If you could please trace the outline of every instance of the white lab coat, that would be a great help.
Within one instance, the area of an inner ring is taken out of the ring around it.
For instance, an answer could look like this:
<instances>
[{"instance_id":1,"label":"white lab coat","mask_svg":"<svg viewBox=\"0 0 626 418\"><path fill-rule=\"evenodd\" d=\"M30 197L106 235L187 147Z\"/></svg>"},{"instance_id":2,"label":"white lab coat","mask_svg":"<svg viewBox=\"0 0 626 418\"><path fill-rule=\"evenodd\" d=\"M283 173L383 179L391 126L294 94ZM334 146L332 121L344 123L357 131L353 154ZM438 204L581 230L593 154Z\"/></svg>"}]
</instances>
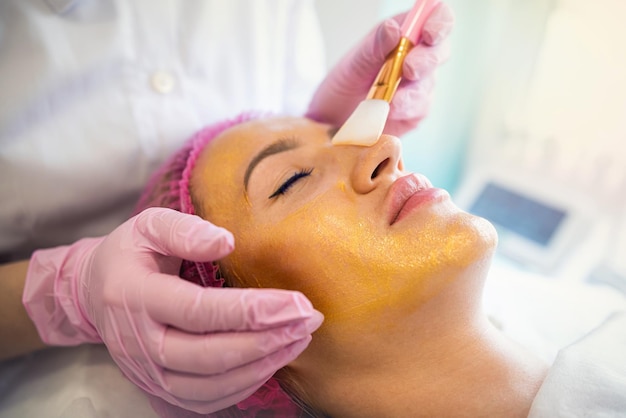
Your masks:
<instances>
[{"instance_id":1,"label":"white lab coat","mask_svg":"<svg viewBox=\"0 0 626 418\"><path fill-rule=\"evenodd\" d=\"M312 0L1 0L0 5L0 209L0 263L27 257L36 249L70 243L82 237L105 235L127 218L149 174L189 136L204 125L251 109L301 115L326 70L322 38Z\"/></svg>"},{"instance_id":2,"label":"white lab coat","mask_svg":"<svg viewBox=\"0 0 626 418\"><path fill-rule=\"evenodd\" d=\"M0 263L29 257L33 250L70 243L82 237L105 235L127 218L151 172L200 127L249 109L301 115L326 71L322 36L312 0L0 0ZM143 394L121 375L102 344L50 350L0 364L0 417L64 416L153 416Z\"/></svg>"}]
</instances>

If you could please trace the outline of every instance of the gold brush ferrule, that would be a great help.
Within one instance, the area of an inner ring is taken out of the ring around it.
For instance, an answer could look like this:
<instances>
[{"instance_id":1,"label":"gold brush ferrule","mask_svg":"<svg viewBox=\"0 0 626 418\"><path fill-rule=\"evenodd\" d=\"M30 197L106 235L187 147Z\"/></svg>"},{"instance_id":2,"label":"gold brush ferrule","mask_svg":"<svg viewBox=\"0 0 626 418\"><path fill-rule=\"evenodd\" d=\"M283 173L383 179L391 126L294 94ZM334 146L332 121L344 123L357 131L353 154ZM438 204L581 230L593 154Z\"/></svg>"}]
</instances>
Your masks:
<instances>
[{"instance_id":1,"label":"gold brush ferrule","mask_svg":"<svg viewBox=\"0 0 626 418\"><path fill-rule=\"evenodd\" d=\"M388 55L386 60L380 70L367 96L367 99L380 99L391 102L401 80L402 66L405 58L409 51L414 45L408 38L402 37L396 48Z\"/></svg>"}]
</instances>

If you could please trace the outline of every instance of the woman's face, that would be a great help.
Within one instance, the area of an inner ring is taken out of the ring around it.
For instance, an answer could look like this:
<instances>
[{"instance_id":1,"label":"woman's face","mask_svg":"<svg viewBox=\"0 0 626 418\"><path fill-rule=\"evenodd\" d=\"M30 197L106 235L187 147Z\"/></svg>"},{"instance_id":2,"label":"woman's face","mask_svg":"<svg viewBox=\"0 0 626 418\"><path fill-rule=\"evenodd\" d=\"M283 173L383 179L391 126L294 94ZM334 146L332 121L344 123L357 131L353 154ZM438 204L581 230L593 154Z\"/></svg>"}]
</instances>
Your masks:
<instances>
[{"instance_id":1,"label":"woman's face","mask_svg":"<svg viewBox=\"0 0 626 418\"><path fill-rule=\"evenodd\" d=\"M323 329L337 323L351 327L370 323L373 316L392 323L397 316L410 314L469 270L489 259L496 241L495 231L487 221L458 210L445 191L432 189L425 177L404 172L401 156L401 144L397 138L385 135L372 147L332 146L332 127L301 118L276 118L248 122L227 130L216 138L203 150L192 175L192 193L199 213L208 220L230 230L235 235L235 251L220 263L222 271L243 287L267 287L300 290L326 317Z\"/></svg>"}]
</instances>

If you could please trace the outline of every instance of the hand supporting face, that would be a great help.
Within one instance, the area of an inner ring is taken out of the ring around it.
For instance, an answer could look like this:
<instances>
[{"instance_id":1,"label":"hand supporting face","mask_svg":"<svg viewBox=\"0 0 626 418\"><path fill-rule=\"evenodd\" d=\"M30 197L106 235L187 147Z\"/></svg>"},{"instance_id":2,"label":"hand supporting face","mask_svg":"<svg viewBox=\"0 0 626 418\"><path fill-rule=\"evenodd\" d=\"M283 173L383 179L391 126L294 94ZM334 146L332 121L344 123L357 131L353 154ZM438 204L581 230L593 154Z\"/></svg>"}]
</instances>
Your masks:
<instances>
[{"instance_id":1,"label":"hand supporting face","mask_svg":"<svg viewBox=\"0 0 626 418\"><path fill-rule=\"evenodd\" d=\"M146 391L176 405L202 413L223 409L248 397L279 369L297 357L309 344L312 332L321 324L322 317L301 293L267 289L203 288L177 277L181 259L206 262L221 259L234 249L233 237L229 232L197 217L162 208L151 208L130 219L106 237L84 239L70 246L37 251L30 260L23 302L43 341L51 345L73 345L104 342L114 360L129 379Z\"/></svg>"},{"instance_id":2,"label":"hand supporting face","mask_svg":"<svg viewBox=\"0 0 626 418\"><path fill-rule=\"evenodd\" d=\"M318 88L309 106L307 116L318 121L341 126L367 94L386 57L397 45L401 37L400 25L407 13L403 13L385 21L372 31L333 68ZM390 112L384 133L400 136L416 127L429 111L435 80L435 69L448 59L449 51L448 36L454 24L454 17L450 8L441 2L433 11L424 26L422 34L422 41L411 49L404 61L402 73L403 78L391 104Z\"/></svg>"}]
</instances>

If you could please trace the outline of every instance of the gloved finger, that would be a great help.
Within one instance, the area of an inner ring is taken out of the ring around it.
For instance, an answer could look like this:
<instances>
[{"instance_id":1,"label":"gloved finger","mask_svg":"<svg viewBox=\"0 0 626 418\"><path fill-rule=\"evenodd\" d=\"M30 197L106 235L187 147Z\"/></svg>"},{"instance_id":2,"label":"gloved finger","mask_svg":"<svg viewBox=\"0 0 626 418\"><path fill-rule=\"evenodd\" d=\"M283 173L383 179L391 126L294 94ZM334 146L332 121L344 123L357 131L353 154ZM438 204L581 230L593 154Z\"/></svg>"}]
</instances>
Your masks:
<instances>
[{"instance_id":1,"label":"gloved finger","mask_svg":"<svg viewBox=\"0 0 626 418\"><path fill-rule=\"evenodd\" d=\"M277 328L264 331L199 334L189 334L176 329L169 328L166 333L160 351L150 353L155 362L167 369L175 371L206 375L224 373L250 363L256 362L270 355L278 352L291 344L308 336L312 333L322 324L323 316L315 311L311 318L296 322ZM282 366L280 356L279 363L275 364L276 369Z\"/></svg>"},{"instance_id":2,"label":"gloved finger","mask_svg":"<svg viewBox=\"0 0 626 418\"><path fill-rule=\"evenodd\" d=\"M448 37L454 25L455 19L452 9L445 3L441 2L432 12L427 21L426 21L422 30L422 42L431 46L439 44L444 39Z\"/></svg>"},{"instance_id":3,"label":"gloved finger","mask_svg":"<svg viewBox=\"0 0 626 418\"><path fill-rule=\"evenodd\" d=\"M376 75L387 56L395 47L399 41L400 37L400 28L398 23L393 19L387 19L378 26L372 36L368 36L365 40L357 46L354 57L346 68L350 73L344 75L352 79L361 80L368 86ZM358 92L362 86L351 86L351 88L356 88Z\"/></svg>"},{"instance_id":4,"label":"gloved finger","mask_svg":"<svg viewBox=\"0 0 626 418\"><path fill-rule=\"evenodd\" d=\"M449 36L453 28L455 21L454 13L450 6L440 1L440 4L435 7L424 24L421 36L421 43L422 43L428 46L433 46L438 44ZM397 14L391 18L400 25L403 23L409 11Z\"/></svg>"},{"instance_id":5,"label":"gloved finger","mask_svg":"<svg viewBox=\"0 0 626 418\"><path fill-rule=\"evenodd\" d=\"M149 316L158 323L170 325L185 331L200 333L245 330L261 330L280 326L312 317L314 309L309 300L300 292L274 289L204 288L176 277L159 273L151 273L150 284L143 289L144 306ZM168 298L165 304L164 295Z\"/></svg>"},{"instance_id":6,"label":"gloved finger","mask_svg":"<svg viewBox=\"0 0 626 418\"><path fill-rule=\"evenodd\" d=\"M387 57L390 52L396 47L400 39L400 24L394 18L384 20L378 27L376 30L376 34L373 43L367 43L368 48L364 48L362 52L365 58L370 61L375 60L382 63Z\"/></svg>"},{"instance_id":7,"label":"gloved finger","mask_svg":"<svg viewBox=\"0 0 626 418\"><path fill-rule=\"evenodd\" d=\"M403 80L400 87L396 92L390 106L390 110L388 120L395 122L397 121L420 120L426 116L430 108L432 100L435 83L434 75L423 80L417 81L411 81Z\"/></svg>"},{"instance_id":8,"label":"gloved finger","mask_svg":"<svg viewBox=\"0 0 626 418\"><path fill-rule=\"evenodd\" d=\"M250 388L257 389L264 383L279 369L290 363L302 353L313 339L310 335L293 343L284 349L270 355L256 362L251 363L223 374L206 376L182 373L164 370L162 376L163 387L170 393L181 401L181 405L187 406L190 401L196 401L211 400L212 408L225 399ZM204 411L193 408L197 413Z\"/></svg>"},{"instance_id":9,"label":"gloved finger","mask_svg":"<svg viewBox=\"0 0 626 418\"><path fill-rule=\"evenodd\" d=\"M184 409L179 406L174 405L159 397L148 393L146 393L153 411L161 418L207 418L206 414L202 414L191 411ZM208 417L212 417L210 414Z\"/></svg>"},{"instance_id":10,"label":"gloved finger","mask_svg":"<svg viewBox=\"0 0 626 418\"><path fill-rule=\"evenodd\" d=\"M234 248L234 239L231 233L225 229L214 225L194 215L184 214L171 209L161 208L148 208L133 218L137 233L133 238L134 244L151 250L164 255L172 256L193 261L214 261L222 258L229 254Z\"/></svg>"},{"instance_id":11,"label":"gloved finger","mask_svg":"<svg viewBox=\"0 0 626 418\"><path fill-rule=\"evenodd\" d=\"M423 79L433 75L438 67L449 59L450 55L450 45L447 41L436 46L430 47L419 45L411 49L405 58L403 63L402 74L403 79L415 81Z\"/></svg>"}]
</instances>

